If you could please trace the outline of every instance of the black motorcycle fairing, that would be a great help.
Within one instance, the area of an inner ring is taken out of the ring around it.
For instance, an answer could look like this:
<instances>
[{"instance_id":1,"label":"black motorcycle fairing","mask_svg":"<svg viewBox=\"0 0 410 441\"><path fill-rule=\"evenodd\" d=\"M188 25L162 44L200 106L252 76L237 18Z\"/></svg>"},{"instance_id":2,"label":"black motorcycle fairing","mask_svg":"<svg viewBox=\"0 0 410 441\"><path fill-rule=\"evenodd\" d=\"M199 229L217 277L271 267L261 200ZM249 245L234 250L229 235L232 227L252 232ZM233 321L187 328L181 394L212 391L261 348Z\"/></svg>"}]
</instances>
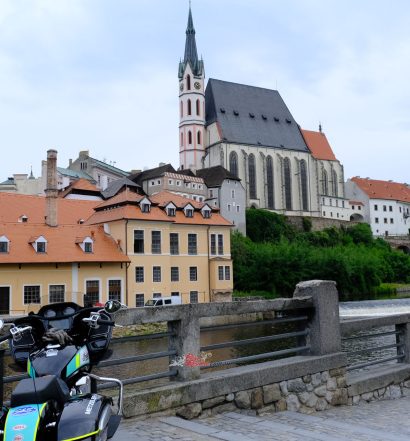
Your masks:
<instances>
[{"instance_id":1,"label":"black motorcycle fairing","mask_svg":"<svg viewBox=\"0 0 410 441\"><path fill-rule=\"evenodd\" d=\"M98 428L101 412L106 404L111 403L108 398L98 394L87 394L82 396L70 399L65 405L58 424L58 433L57 440L60 441L68 439L76 439L82 437L90 436L90 438L98 432Z\"/></svg>"},{"instance_id":2,"label":"black motorcycle fairing","mask_svg":"<svg viewBox=\"0 0 410 441\"><path fill-rule=\"evenodd\" d=\"M49 349L46 347L42 349L31 357L31 363L37 376L40 377L46 375L56 375L62 377L66 367L75 355L78 349L75 345L68 345L70 346L61 347L53 349Z\"/></svg>"}]
</instances>

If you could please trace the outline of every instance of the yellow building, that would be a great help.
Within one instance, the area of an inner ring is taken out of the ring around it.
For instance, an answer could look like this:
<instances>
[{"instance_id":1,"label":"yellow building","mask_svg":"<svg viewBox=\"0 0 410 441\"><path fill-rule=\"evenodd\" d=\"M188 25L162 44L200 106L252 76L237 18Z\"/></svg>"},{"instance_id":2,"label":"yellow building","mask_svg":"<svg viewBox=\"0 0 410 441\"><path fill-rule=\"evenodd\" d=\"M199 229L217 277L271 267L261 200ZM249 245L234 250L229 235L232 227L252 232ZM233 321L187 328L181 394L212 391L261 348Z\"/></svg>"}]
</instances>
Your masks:
<instances>
[{"instance_id":1,"label":"yellow building","mask_svg":"<svg viewBox=\"0 0 410 441\"><path fill-rule=\"evenodd\" d=\"M148 299L167 296L180 296L182 303L189 303L230 300L233 287L232 266L230 251L230 231L233 225L209 206L166 191L154 195L149 198L126 189L112 198L96 207L95 212L87 221L87 225L102 225L117 241L122 250L130 259L127 271L127 286L126 301L129 306L143 306Z\"/></svg>"}]
</instances>

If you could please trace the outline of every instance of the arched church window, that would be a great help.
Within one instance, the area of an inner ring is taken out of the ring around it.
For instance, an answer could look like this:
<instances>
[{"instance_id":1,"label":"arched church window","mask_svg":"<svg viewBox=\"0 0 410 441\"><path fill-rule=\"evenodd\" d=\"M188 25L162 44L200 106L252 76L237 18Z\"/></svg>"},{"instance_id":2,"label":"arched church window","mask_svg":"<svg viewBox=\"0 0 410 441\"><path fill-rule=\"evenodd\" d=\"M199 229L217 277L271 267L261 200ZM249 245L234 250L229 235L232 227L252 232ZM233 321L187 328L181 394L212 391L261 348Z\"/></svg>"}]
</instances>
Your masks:
<instances>
[{"instance_id":1,"label":"arched church window","mask_svg":"<svg viewBox=\"0 0 410 441\"><path fill-rule=\"evenodd\" d=\"M220 165L224 167L224 152L221 148L220 153Z\"/></svg>"},{"instance_id":2,"label":"arched church window","mask_svg":"<svg viewBox=\"0 0 410 441\"><path fill-rule=\"evenodd\" d=\"M324 195L328 195L328 179L327 172L324 168L322 171L322 194Z\"/></svg>"},{"instance_id":3,"label":"arched church window","mask_svg":"<svg viewBox=\"0 0 410 441\"><path fill-rule=\"evenodd\" d=\"M183 102L181 99L180 106L180 116L182 119L183 115Z\"/></svg>"},{"instance_id":4,"label":"arched church window","mask_svg":"<svg viewBox=\"0 0 410 441\"><path fill-rule=\"evenodd\" d=\"M190 131L188 131L188 144L192 144L192 132Z\"/></svg>"},{"instance_id":5,"label":"arched church window","mask_svg":"<svg viewBox=\"0 0 410 441\"><path fill-rule=\"evenodd\" d=\"M332 185L333 195L336 197L338 197L338 176L335 170L333 170L332 173Z\"/></svg>"},{"instance_id":6,"label":"arched church window","mask_svg":"<svg viewBox=\"0 0 410 441\"><path fill-rule=\"evenodd\" d=\"M292 187L291 176L291 166L289 158L286 157L283 164L284 178L285 203L285 206L286 210L292 210L292 190L291 185Z\"/></svg>"},{"instance_id":7,"label":"arched church window","mask_svg":"<svg viewBox=\"0 0 410 441\"><path fill-rule=\"evenodd\" d=\"M191 106L191 101L192 100L188 99L187 104L187 114L190 115L191 115L192 111Z\"/></svg>"},{"instance_id":8,"label":"arched church window","mask_svg":"<svg viewBox=\"0 0 410 441\"><path fill-rule=\"evenodd\" d=\"M201 132L199 129L197 132L197 142L200 146L201 142Z\"/></svg>"},{"instance_id":9,"label":"arched church window","mask_svg":"<svg viewBox=\"0 0 410 441\"><path fill-rule=\"evenodd\" d=\"M183 134L181 131L180 138L180 145L182 148L183 144Z\"/></svg>"},{"instance_id":10,"label":"arched church window","mask_svg":"<svg viewBox=\"0 0 410 441\"><path fill-rule=\"evenodd\" d=\"M307 178L307 169L306 162L305 160L301 160L300 165L300 182L301 188L302 210L307 212L308 208L308 199Z\"/></svg>"},{"instance_id":11,"label":"arched church window","mask_svg":"<svg viewBox=\"0 0 410 441\"><path fill-rule=\"evenodd\" d=\"M267 208L272 209L274 208L274 184L273 165L273 161L271 156L267 156L266 161L267 184Z\"/></svg>"},{"instance_id":12,"label":"arched church window","mask_svg":"<svg viewBox=\"0 0 410 441\"><path fill-rule=\"evenodd\" d=\"M256 199L257 197L256 184L256 169L255 158L253 154L250 154L248 160L248 164L249 184L249 195L250 199Z\"/></svg>"},{"instance_id":13,"label":"arched church window","mask_svg":"<svg viewBox=\"0 0 410 441\"><path fill-rule=\"evenodd\" d=\"M187 85L187 90L191 90L191 79L190 75L187 75L186 79Z\"/></svg>"},{"instance_id":14,"label":"arched church window","mask_svg":"<svg viewBox=\"0 0 410 441\"><path fill-rule=\"evenodd\" d=\"M199 117L200 113L200 101L198 98L196 101L196 115L198 115Z\"/></svg>"},{"instance_id":15,"label":"arched church window","mask_svg":"<svg viewBox=\"0 0 410 441\"><path fill-rule=\"evenodd\" d=\"M229 169L232 174L237 177L238 177L238 157L236 152L232 151L229 156Z\"/></svg>"}]
</instances>

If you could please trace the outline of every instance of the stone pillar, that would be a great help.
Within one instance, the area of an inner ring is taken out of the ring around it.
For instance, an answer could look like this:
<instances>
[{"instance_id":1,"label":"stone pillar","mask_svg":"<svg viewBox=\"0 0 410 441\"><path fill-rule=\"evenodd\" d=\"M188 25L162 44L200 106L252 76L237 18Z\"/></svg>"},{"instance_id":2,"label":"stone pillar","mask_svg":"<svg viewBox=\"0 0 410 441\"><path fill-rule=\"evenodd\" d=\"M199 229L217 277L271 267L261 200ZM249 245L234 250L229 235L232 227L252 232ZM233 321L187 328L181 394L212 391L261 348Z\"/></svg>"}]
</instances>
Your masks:
<instances>
[{"instance_id":1,"label":"stone pillar","mask_svg":"<svg viewBox=\"0 0 410 441\"><path fill-rule=\"evenodd\" d=\"M397 348L397 355L404 355L404 358L399 359L398 362L405 363L410 363L410 323L406 323L402 324L399 324L394 327L400 333L396 335L396 342L399 344L403 344L403 346Z\"/></svg>"},{"instance_id":2,"label":"stone pillar","mask_svg":"<svg viewBox=\"0 0 410 441\"><path fill-rule=\"evenodd\" d=\"M169 359L180 358L189 354L199 357L200 353L200 325L199 318L195 317L190 314L188 314L180 320L168 322L168 331L175 334L169 337L169 350L176 350L176 355ZM180 381L191 380L196 379L200 377L200 367L178 366L176 379Z\"/></svg>"},{"instance_id":3,"label":"stone pillar","mask_svg":"<svg viewBox=\"0 0 410 441\"><path fill-rule=\"evenodd\" d=\"M341 351L341 338L338 293L336 287L336 282L332 281L312 280L297 284L293 297L304 297L309 296L313 298L314 310L309 325L309 339L312 355L325 355Z\"/></svg>"}]
</instances>

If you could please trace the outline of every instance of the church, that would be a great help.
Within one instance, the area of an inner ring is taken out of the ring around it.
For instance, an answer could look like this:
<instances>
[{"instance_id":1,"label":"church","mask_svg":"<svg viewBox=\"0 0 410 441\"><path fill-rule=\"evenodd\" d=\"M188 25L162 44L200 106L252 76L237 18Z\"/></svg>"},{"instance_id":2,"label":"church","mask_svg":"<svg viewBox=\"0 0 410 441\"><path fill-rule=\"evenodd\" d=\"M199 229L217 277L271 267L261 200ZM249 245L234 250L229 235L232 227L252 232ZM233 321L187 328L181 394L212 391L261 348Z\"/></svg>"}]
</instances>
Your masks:
<instances>
[{"instance_id":1,"label":"church","mask_svg":"<svg viewBox=\"0 0 410 441\"><path fill-rule=\"evenodd\" d=\"M240 179L246 191L246 206L271 210L291 216L329 217L330 211L323 210L323 205L329 203L330 196L332 205L347 209L348 202L344 197L344 179L343 166L336 158L321 128L316 132L303 130L295 120L278 91L209 78L205 86L204 60L198 58L192 12L190 7L186 32L185 52L178 69L179 87L179 156L180 170L190 169L194 171L210 167L221 166ZM342 209L340 217L349 220L348 213L344 214Z\"/></svg>"}]
</instances>

